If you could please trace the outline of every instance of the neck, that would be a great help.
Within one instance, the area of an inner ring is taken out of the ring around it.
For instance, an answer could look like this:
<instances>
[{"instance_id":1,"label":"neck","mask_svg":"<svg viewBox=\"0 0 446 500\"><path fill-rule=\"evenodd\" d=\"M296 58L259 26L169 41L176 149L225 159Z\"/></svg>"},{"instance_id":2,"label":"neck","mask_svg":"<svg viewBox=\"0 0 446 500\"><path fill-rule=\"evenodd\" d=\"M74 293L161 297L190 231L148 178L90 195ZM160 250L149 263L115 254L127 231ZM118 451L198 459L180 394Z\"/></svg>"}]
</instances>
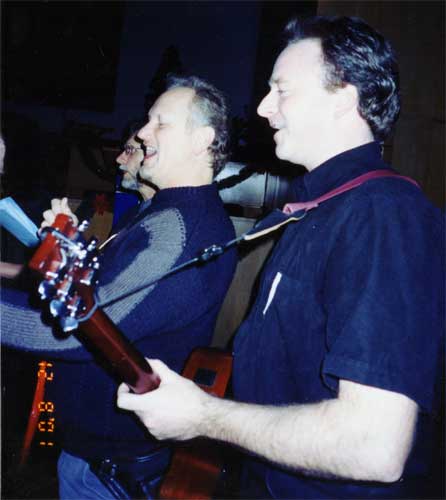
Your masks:
<instances>
[{"instance_id":1,"label":"neck","mask_svg":"<svg viewBox=\"0 0 446 500\"><path fill-rule=\"evenodd\" d=\"M213 179L213 169L207 162L206 164L200 163L193 164L187 164L181 169L181 173L177 171L169 178L165 179L162 186L159 186L160 189L180 187L196 187L211 184Z\"/></svg>"},{"instance_id":2,"label":"neck","mask_svg":"<svg viewBox=\"0 0 446 500\"><path fill-rule=\"evenodd\" d=\"M325 146L319 150L317 155L304 165L310 171L316 168L323 163L332 158L344 152L374 141L374 138L368 126L359 128L346 130L339 130L339 133L330 141L326 141Z\"/></svg>"},{"instance_id":3,"label":"neck","mask_svg":"<svg viewBox=\"0 0 446 500\"><path fill-rule=\"evenodd\" d=\"M147 201L147 200L152 198L156 192L153 188L143 184L139 183L138 191L143 201Z\"/></svg>"}]
</instances>

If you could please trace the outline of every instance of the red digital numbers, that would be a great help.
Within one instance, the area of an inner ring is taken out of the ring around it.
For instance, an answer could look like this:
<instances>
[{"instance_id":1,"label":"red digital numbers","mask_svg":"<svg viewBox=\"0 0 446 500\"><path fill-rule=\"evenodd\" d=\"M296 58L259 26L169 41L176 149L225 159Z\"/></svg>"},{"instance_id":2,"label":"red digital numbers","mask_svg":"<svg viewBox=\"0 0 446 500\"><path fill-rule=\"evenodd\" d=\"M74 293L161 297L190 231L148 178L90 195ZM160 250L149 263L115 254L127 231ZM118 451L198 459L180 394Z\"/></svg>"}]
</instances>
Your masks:
<instances>
[{"instance_id":1,"label":"red digital numbers","mask_svg":"<svg viewBox=\"0 0 446 500\"><path fill-rule=\"evenodd\" d=\"M55 430L55 418L53 415L55 411L55 404L51 401L41 401L38 403L39 419L37 427L38 432L41 433L39 441L40 446L50 447L54 446L54 442L52 441L50 436ZM46 383L54 380L54 372L48 370L54 366L51 362L44 361L39 362L39 369L37 375L39 377L43 377Z\"/></svg>"},{"instance_id":2,"label":"red digital numbers","mask_svg":"<svg viewBox=\"0 0 446 500\"><path fill-rule=\"evenodd\" d=\"M53 364L49 362L45 361L42 361L38 363L39 368L37 375L39 377L43 377L48 381L52 381L54 376L53 372L48 373L47 368L49 368L53 367Z\"/></svg>"}]
</instances>

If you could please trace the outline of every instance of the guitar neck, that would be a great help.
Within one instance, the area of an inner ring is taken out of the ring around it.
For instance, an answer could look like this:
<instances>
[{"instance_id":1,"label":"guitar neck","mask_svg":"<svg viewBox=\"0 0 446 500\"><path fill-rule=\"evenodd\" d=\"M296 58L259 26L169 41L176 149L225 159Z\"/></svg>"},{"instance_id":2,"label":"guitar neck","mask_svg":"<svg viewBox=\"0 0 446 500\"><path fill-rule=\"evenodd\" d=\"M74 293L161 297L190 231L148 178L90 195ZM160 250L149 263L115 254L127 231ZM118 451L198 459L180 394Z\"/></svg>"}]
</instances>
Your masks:
<instances>
[{"instance_id":1,"label":"guitar neck","mask_svg":"<svg viewBox=\"0 0 446 500\"><path fill-rule=\"evenodd\" d=\"M44 282L50 291L49 296L63 309L79 294L85 306L85 311L91 311L95 304L91 284L90 273L94 268L96 245L91 244L87 246L82 244L78 229L73 224L71 219L66 214L58 214L52 226L52 231L47 234L39 247L29 262L29 267L44 277ZM117 328L104 312L98 309L92 315L89 319L79 323L80 337L102 355L122 380L136 393L144 393L155 389L159 386L160 380L140 352L136 349L132 345ZM74 295L66 292L72 288L76 291ZM47 298L44 286L42 298ZM83 248L84 253L79 253L79 248Z\"/></svg>"},{"instance_id":2,"label":"guitar neck","mask_svg":"<svg viewBox=\"0 0 446 500\"><path fill-rule=\"evenodd\" d=\"M141 354L124 336L116 327L104 312L98 309L91 318L80 324L81 338L85 338L108 362L119 377L124 382L130 387L133 392L140 394L156 389L159 385L160 381L159 377L153 371L150 365Z\"/></svg>"}]
</instances>

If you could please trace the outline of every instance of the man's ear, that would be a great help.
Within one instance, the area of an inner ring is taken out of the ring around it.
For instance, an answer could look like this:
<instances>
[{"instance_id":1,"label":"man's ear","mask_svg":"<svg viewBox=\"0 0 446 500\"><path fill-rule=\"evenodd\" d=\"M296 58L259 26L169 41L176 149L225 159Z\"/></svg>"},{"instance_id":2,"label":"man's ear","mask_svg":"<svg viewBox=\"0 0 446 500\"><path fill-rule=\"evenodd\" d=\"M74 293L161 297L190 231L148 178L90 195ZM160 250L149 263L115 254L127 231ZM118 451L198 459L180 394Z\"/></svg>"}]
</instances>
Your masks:
<instances>
[{"instance_id":1,"label":"man's ear","mask_svg":"<svg viewBox=\"0 0 446 500\"><path fill-rule=\"evenodd\" d=\"M335 108L335 118L340 118L344 116L353 111L357 111L358 107L359 98L357 89L354 85L346 84L346 85L336 90L337 96L337 100Z\"/></svg>"},{"instance_id":2,"label":"man's ear","mask_svg":"<svg viewBox=\"0 0 446 500\"><path fill-rule=\"evenodd\" d=\"M202 126L196 128L193 133L194 135L193 142L193 146L195 154L199 155L203 153L208 151L208 149L214 140L215 136L215 130L210 126Z\"/></svg>"}]
</instances>

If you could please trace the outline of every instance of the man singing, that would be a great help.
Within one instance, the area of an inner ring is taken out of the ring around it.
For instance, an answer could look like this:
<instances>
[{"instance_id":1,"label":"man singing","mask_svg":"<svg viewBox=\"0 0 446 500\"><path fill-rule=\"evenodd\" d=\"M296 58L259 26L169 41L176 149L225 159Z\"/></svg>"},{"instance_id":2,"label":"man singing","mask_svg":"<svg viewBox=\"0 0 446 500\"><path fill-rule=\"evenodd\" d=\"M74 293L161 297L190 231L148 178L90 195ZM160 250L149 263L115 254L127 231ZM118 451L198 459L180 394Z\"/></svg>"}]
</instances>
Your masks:
<instances>
[{"instance_id":1,"label":"man singing","mask_svg":"<svg viewBox=\"0 0 446 500\"><path fill-rule=\"evenodd\" d=\"M434 431L443 358L444 293L443 228L439 212L428 201L419 188L406 179L385 177L368 181L354 189L321 203L300 221L289 224L264 269L257 300L235 338L233 382L235 401L222 400L208 395L158 361L153 364L161 379L160 389L145 395L131 395L123 385L119 390L118 406L135 411L153 435L161 439L186 439L202 436L228 442L247 451L240 498L432 498L430 469L436 444ZM392 173L381 157L382 143L392 129L400 109L397 65L391 47L381 35L357 18L317 18L291 22L286 29L287 44L275 62L270 81L270 91L257 108L259 115L267 119L273 130L277 157L306 167L309 172L296 180L296 202L311 201L360 176L376 170Z\"/></svg>"}]
</instances>

